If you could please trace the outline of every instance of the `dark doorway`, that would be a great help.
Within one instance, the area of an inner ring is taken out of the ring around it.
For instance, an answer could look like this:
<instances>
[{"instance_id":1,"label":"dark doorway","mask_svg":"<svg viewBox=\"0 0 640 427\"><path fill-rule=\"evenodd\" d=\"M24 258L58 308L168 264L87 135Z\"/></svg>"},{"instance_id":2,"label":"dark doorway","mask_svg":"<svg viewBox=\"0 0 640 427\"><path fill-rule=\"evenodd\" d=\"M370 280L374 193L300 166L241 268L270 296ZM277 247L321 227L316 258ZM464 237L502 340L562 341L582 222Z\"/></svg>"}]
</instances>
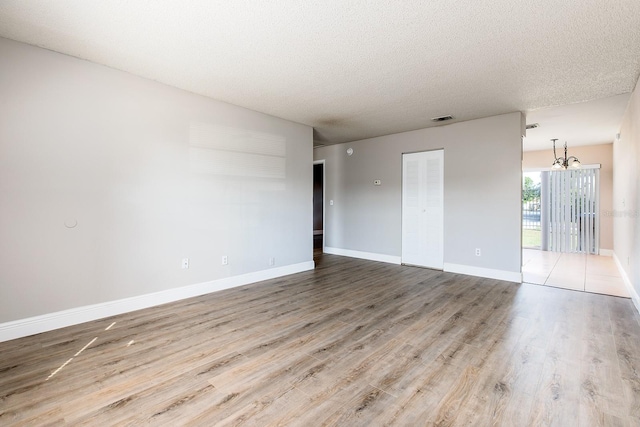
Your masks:
<instances>
[{"instance_id":1,"label":"dark doorway","mask_svg":"<svg viewBox=\"0 0 640 427\"><path fill-rule=\"evenodd\" d=\"M323 247L323 231L324 227L323 220L323 191L324 169L324 163L318 163L313 165L313 231L314 251L322 251Z\"/></svg>"}]
</instances>

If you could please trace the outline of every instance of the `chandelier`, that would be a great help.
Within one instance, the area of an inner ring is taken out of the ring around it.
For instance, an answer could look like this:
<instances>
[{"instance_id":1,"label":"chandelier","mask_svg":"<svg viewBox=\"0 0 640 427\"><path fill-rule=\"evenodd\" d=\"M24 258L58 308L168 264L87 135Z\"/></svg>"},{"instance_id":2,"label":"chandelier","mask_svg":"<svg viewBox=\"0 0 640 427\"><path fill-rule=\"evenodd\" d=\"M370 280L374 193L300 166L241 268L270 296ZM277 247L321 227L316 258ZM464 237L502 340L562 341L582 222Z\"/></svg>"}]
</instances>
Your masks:
<instances>
[{"instance_id":1,"label":"chandelier","mask_svg":"<svg viewBox=\"0 0 640 427\"><path fill-rule=\"evenodd\" d=\"M557 139L550 139L553 143L553 153L555 159L553 163L552 168L554 170L578 169L581 165L577 157L573 156L567 157L567 144L565 140L564 147L564 157L558 157L556 153L556 148L555 146Z\"/></svg>"}]
</instances>

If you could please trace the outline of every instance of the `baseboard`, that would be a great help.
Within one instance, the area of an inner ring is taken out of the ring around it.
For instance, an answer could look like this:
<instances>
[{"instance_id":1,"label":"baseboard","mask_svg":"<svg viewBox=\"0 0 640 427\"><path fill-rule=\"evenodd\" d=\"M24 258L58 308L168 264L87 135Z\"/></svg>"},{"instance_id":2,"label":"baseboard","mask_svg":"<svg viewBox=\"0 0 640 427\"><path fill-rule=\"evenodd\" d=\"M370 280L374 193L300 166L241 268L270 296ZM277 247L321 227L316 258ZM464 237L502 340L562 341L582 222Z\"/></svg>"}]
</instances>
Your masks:
<instances>
[{"instance_id":1,"label":"baseboard","mask_svg":"<svg viewBox=\"0 0 640 427\"><path fill-rule=\"evenodd\" d=\"M611 249L601 249L603 248L599 249L599 255L604 256L613 256L614 254L613 250Z\"/></svg>"},{"instance_id":2,"label":"baseboard","mask_svg":"<svg viewBox=\"0 0 640 427\"><path fill-rule=\"evenodd\" d=\"M626 287L631 297L632 301L638 312L640 315L640 297L633 286L631 281L623 267L618 257L614 251L613 258L622 277Z\"/></svg>"},{"instance_id":3,"label":"baseboard","mask_svg":"<svg viewBox=\"0 0 640 427\"><path fill-rule=\"evenodd\" d=\"M366 252L344 249L339 248L327 247L325 245L324 251L325 253L356 258L383 262L400 265L401 263L401 259L400 257L382 254Z\"/></svg>"},{"instance_id":4,"label":"baseboard","mask_svg":"<svg viewBox=\"0 0 640 427\"><path fill-rule=\"evenodd\" d=\"M469 275L494 279L520 283L522 282L522 274L518 272L513 272L475 267L463 265L444 263L443 270L449 272ZM325 247L323 252L327 253L337 255L383 262L400 265L401 263L401 257L392 256L388 255L337 248L329 247Z\"/></svg>"},{"instance_id":5,"label":"baseboard","mask_svg":"<svg viewBox=\"0 0 640 427\"><path fill-rule=\"evenodd\" d=\"M522 283L522 273L518 272L513 272L501 270L490 269L478 267L448 263L444 263L443 270L447 272L455 273L501 280L518 283Z\"/></svg>"},{"instance_id":6,"label":"baseboard","mask_svg":"<svg viewBox=\"0 0 640 427\"><path fill-rule=\"evenodd\" d=\"M280 277L309 270L313 270L315 266L313 261L301 263L254 272L215 280L133 297L70 309L0 324L0 342L6 341L48 331L103 318L197 296L261 281Z\"/></svg>"}]
</instances>

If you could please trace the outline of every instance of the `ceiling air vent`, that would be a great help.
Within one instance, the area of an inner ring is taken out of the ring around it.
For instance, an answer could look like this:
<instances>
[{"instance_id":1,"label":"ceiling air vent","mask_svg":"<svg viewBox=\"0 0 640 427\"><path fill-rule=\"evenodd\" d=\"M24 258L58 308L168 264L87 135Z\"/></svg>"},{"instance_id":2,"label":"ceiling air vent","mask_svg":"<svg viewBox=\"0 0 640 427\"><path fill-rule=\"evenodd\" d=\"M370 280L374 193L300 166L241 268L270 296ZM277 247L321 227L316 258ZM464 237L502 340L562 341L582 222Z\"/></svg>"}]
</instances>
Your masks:
<instances>
[{"instance_id":1,"label":"ceiling air vent","mask_svg":"<svg viewBox=\"0 0 640 427\"><path fill-rule=\"evenodd\" d=\"M532 123L534 124L530 124L526 125L526 129L528 130L530 129L534 129L539 127L541 126L537 123Z\"/></svg>"},{"instance_id":2,"label":"ceiling air vent","mask_svg":"<svg viewBox=\"0 0 640 427\"><path fill-rule=\"evenodd\" d=\"M447 116L436 117L431 119L431 121L436 122L441 122L451 120L453 119L453 116L449 115L445 115Z\"/></svg>"}]
</instances>

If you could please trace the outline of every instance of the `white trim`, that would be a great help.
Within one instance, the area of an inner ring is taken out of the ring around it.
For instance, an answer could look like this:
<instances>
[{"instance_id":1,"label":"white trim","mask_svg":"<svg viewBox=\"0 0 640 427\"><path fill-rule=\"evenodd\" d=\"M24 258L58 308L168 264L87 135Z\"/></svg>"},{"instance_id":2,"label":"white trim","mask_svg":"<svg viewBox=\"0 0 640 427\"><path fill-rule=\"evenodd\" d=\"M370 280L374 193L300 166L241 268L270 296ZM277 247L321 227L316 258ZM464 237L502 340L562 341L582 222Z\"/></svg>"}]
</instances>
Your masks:
<instances>
[{"instance_id":1,"label":"white trim","mask_svg":"<svg viewBox=\"0 0 640 427\"><path fill-rule=\"evenodd\" d=\"M314 261L308 261L302 263L294 264L215 280L133 297L74 308L4 323L0 323L0 342L6 341L48 331L99 319L128 312L146 308L248 284L315 269Z\"/></svg>"},{"instance_id":2,"label":"white trim","mask_svg":"<svg viewBox=\"0 0 640 427\"><path fill-rule=\"evenodd\" d=\"M612 257L614 254L613 250L611 249L601 249L603 248L599 249L599 255L602 256Z\"/></svg>"},{"instance_id":3,"label":"white trim","mask_svg":"<svg viewBox=\"0 0 640 427\"><path fill-rule=\"evenodd\" d=\"M356 258L369 260L389 263L399 265L401 264L401 257L383 254L374 253L351 250L346 249L329 247L325 247L324 250L325 253Z\"/></svg>"},{"instance_id":4,"label":"white trim","mask_svg":"<svg viewBox=\"0 0 640 427\"><path fill-rule=\"evenodd\" d=\"M444 263L444 271L447 272L455 273L501 280L518 283L522 282L522 272L515 272L477 267L472 266L448 263Z\"/></svg>"},{"instance_id":5,"label":"white trim","mask_svg":"<svg viewBox=\"0 0 640 427\"><path fill-rule=\"evenodd\" d=\"M519 272L514 272L461 265L458 264L444 263L443 271L448 272L508 281L518 283L522 283L522 274ZM330 247L325 247L325 253L356 258L389 263L399 265L401 265L401 257L381 254L357 251Z\"/></svg>"},{"instance_id":6,"label":"white trim","mask_svg":"<svg viewBox=\"0 0 640 427\"><path fill-rule=\"evenodd\" d=\"M613 258L622 277L624 283L638 312L640 315L640 297L634 288L631 281L623 267L618 257L614 251Z\"/></svg>"}]
</instances>

